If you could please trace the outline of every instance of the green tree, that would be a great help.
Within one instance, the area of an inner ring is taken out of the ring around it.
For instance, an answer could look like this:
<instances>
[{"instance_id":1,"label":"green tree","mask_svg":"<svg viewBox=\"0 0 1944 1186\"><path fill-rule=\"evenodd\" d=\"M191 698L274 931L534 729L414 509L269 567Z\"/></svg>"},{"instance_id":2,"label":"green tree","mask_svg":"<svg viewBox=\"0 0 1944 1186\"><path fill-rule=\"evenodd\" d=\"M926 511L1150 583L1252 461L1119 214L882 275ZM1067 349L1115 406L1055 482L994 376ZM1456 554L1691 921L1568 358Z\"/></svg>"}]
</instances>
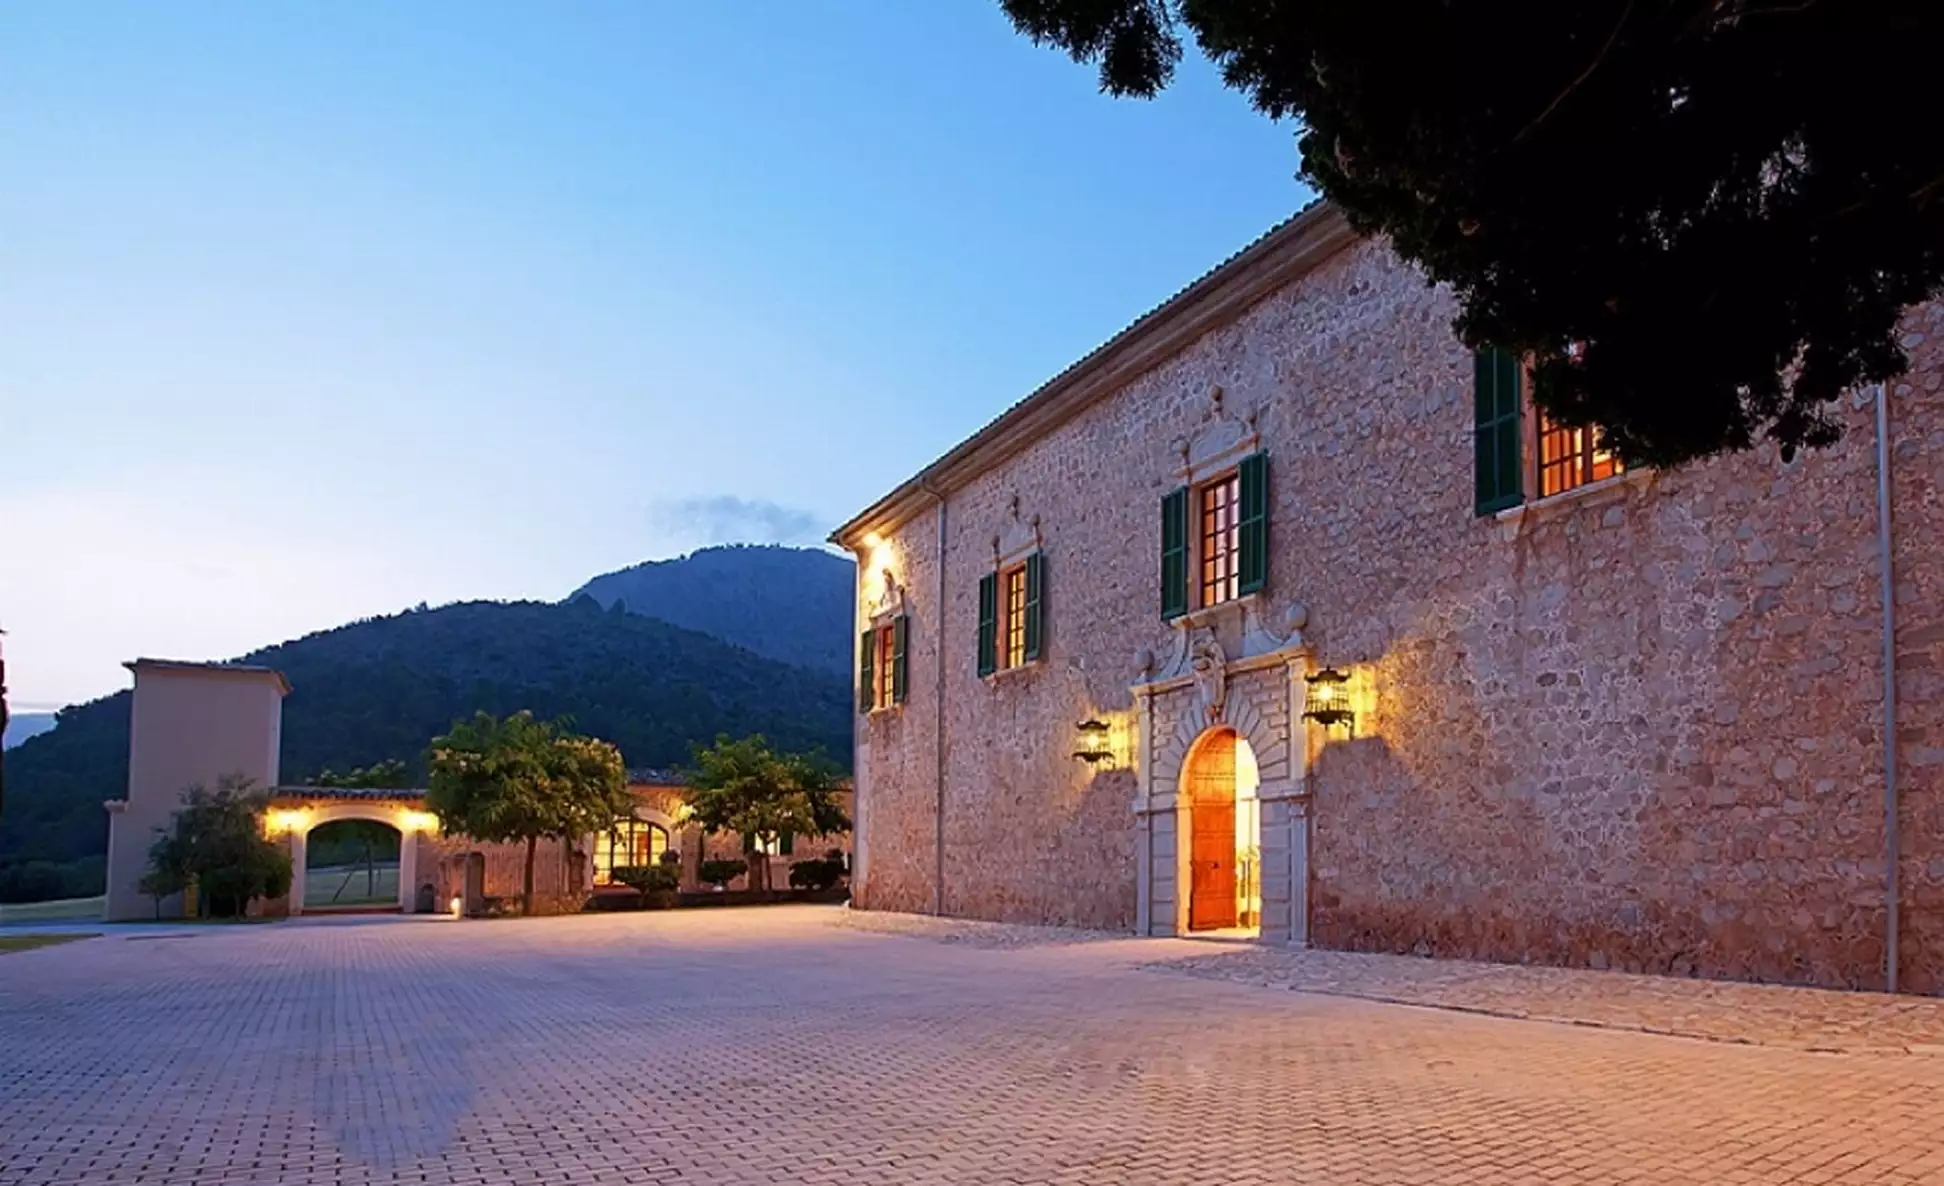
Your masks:
<instances>
[{"instance_id":1,"label":"green tree","mask_svg":"<svg viewBox=\"0 0 1944 1186\"><path fill-rule=\"evenodd\" d=\"M564 722L541 722L524 710L501 719L480 711L469 721L460 721L432 743L430 788L426 800L428 809L438 815L443 830L491 843L524 842L522 911L529 914L533 911L535 852L540 838L557 838L569 846L574 838L607 829L632 810L620 751L609 743L569 732Z\"/></svg>"},{"instance_id":2,"label":"green tree","mask_svg":"<svg viewBox=\"0 0 1944 1186\"><path fill-rule=\"evenodd\" d=\"M847 831L851 825L837 798L842 779L838 769L820 754L777 754L761 734L734 740L722 734L713 745L696 749L693 766L685 772L690 816L705 833L736 832L748 843L775 844L785 835L829 835ZM752 888L767 889L767 861L752 861Z\"/></svg>"},{"instance_id":3,"label":"green tree","mask_svg":"<svg viewBox=\"0 0 1944 1186\"><path fill-rule=\"evenodd\" d=\"M241 917L253 897L278 898L291 891L292 867L288 852L263 834L262 818L270 797L241 776L225 775L213 791L198 784L186 789L168 832L158 837L150 849L150 866L141 883L144 892L157 899L175 893L192 883L198 887L204 912L218 918Z\"/></svg>"},{"instance_id":4,"label":"green tree","mask_svg":"<svg viewBox=\"0 0 1944 1186\"><path fill-rule=\"evenodd\" d=\"M1772 438L1785 454L1838 439L1832 404L1847 387L1897 377L1909 364L1896 332L1901 312L1944 286L1944 138L1923 133L1915 113L1936 109L1935 64L1944 54L1944 4L1896 0L1001 0L1019 31L1097 66L1104 91L1150 97L1169 83L1188 36L1264 114L1299 120L1303 175L1363 233L1379 235L1459 298L1458 334L1471 346L1497 345L1534 358L1536 403L1559 423L1599 426L1628 463L1667 465Z\"/></svg>"},{"instance_id":5,"label":"green tree","mask_svg":"<svg viewBox=\"0 0 1944 1186\"><path fill-rule=\"evenodd\" d=\"M364 767L358 767L340 775L327 766L310 781L310 785L325 788L362 788L397 789L410 787L412 783L406 762L392 758Z\"/></svg>"}]
</instances>

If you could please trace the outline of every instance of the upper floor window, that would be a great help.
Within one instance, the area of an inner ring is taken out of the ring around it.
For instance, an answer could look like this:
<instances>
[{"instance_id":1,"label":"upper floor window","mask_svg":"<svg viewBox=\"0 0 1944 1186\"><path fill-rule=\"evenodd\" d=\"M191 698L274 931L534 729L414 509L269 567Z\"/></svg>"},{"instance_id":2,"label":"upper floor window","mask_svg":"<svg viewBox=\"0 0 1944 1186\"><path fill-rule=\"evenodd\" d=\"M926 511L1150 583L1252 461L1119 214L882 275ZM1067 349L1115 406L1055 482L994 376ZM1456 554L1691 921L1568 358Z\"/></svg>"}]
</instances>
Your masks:
<instances>
[{"instance_id":1,"label":"upper floor window","mask_svg":"<svg viewBox=\"0 0 1944 1186\"><path fill-rule=\"evenodd\" d=\"M1539 496L1544 497L1563 492L1617 475L1625 468L1612 451L1602 446L1597 428L1569 428L1553 424L1542 413L1536 417L1538 429Z\"/></svg>"},{"instance_id":2,"label":"upper floor window","mask_svg":"<svg viewBox=\"0 0 1944 1186\"><path fill-rule=\"evenodd\" d=\"M858 694L860 712L869 712L902 704L905 700L908 684L908 655L909 615L897 614L865 630L860 637Z\"/></svg>"},{"instance_id":3,"label":"upper floor window","mask_svg":"<svg viewBox=\"0 0 1944 1186\"><path fill-rule=\"evenodd\" d=\"M1261 590L1267 579L1267 458L1259 452L1243 458L1236 468L1192 487L1182 487L1165 496L1162 503L1162 614L1167 618L1230 601ZM1190 506L1195 515L1191 531Z\"/></svg>"},{"instance_id":4,"label":"upper floor window","mask_svg":"<svg viewBox=\"0 0 1944 1186\"><path fill-rule=\"evenodd\" d=\"M1035 550L1020 561L981 578L979 590L978 673L983 677L997 670L1021 667L1040 659L1043 647L1046 564L1044 554Z\"/></svg>"},{"instance_id":5,"label":"upper floor window","mask_svg":"<svg viewBox=\"0 0 1944 1186\"><path fill-rule=\"evenodd\" d=\"M1211 605L1235 599L1238 595L1239 519L1240 482L1238 473L1231 473L1200 488L1198 495L1200 506L1199 554L1200 570L1200 605Z\"/></svg>"},{"instance_id":6,"label":"upper floor window","mask_svg":"<svg viewBox=\"0 0 1944 1186\"><path fill-rule=\"evenodd\" d=\"M1025 616L1026 594L1025 566L1021 563L1003 573L1005 613L1005 666L1016 667L1025 663Z\"/></svg>"},{"instance_id":7,"label":"upper floor window","mask_svg":"<svg viewBox=\"0 0 1944 1186\"><path fill-rule=\"evenodd\" d=\"M1482 515L1522 504L1529 489L1542 499L1618 475L1625 469L1617 455L1603 445L1597 427L1571 428L1557 425L1529 406L1529 375L1521 360L1506 350L1488 349L1476 353L1474 372L1475 416L1475 508Z\"/></svg>"}]
</instances>

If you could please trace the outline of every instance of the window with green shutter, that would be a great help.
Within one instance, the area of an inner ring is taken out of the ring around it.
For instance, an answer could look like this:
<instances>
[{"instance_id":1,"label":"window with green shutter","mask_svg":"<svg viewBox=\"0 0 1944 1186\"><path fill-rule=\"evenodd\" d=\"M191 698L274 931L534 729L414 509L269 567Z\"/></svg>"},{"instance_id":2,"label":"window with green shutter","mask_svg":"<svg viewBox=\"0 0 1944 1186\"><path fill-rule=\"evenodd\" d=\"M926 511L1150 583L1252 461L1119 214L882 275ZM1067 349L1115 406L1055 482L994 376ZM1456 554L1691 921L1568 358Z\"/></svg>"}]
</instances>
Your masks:
<instances>
[{"instance_id":1,"label":"window with green shutter","mask_svg":"<svg viewBox=\"0 0 1944 1186\"><path fill-rule=\"evenodd\" d=\"M859 649L860 655L859 663L858 708L860 712L869 713L876 705L876 686L874 676L874 657L877 646L876 629L869 629L862 632Z\"/></svg>"},{"instance_id":2,"label":"window with green shutter","mask_svg":"<svg viewBox=\"0 0 1944 1186\"><path fill-rule=\"evenodd\" d=\"M991 675L997 668L998 585L998 573L989 573L980 578L978 596L977 671L980 677Z\"/></svg>"},{"instance_id":3,"label":"window with green shutter","mask_svg":"<svg viewBox=\"0 0 1944 1186\"><path fill-rule=\"evenodd\" d=\"M1268 493L1266 453L1259 452L1243 459L1239 464L1238 569L1238 596L1259 592L1265 585L1268 569Z\"/></svg>"},{"instance_id":4,"label":"window with green shutter","mask_svg":"<svg viewBox=\"0 0 1944 1186\"><path fill-rule=\"evenodd\" d=\"M1184 487L1173 491L1163 497L1161 504L1161 612L1164 619L1181 616L1188 611L1188 514L1189 490Z\"/></svg>"},{"instance_id":5,"label":"window with green shutter","mask_svg":"<svg viewBox=\"0 0 1944 1186\"><path fill-rule=\"evenodd\" d=\"M1045 591L1045 562L1042 552L1032 552L1025 561L1024 585L1025 591L1023 608L1024 622L1024 661L1033 662L1040 658L1044 634L1043 612Z\"/></svg>"},{"instance_id":6,"label":"window with green shutter","mask_svg":"<svg viewBox=\"0 0 1944 1186\"><path fill-rule=\"evenodd\" d=\"M1521 504L1524 500L1522 473L1521 367L1519 358L1509 351L1493 348L1476 352L1474 370L1475 418L1475 510L1479 516Z\"/></svg>"},{"instance_id":7,"label":"window with green shutter","mask_svg":"<svg viewBox=\"0 0 1944 1186\"><path fill-rule=\"evenodd\" d=\"M890 703L900 705L905 702L908 689L908 667L907 660L909 615L901 614L892 620L892 652L891 656L892 670Z\"/></svg>"},{"instance_id":8,"label":"window with green shutter","mask_svg":"<svg viewBox=\"0 0 1944 1186\"><path fill-rule=\"evenodd\" d=\"M778 844L778 851L781 856L793 856L794 833L787 829L780 832Z\"/></svg>"}]
</instances>

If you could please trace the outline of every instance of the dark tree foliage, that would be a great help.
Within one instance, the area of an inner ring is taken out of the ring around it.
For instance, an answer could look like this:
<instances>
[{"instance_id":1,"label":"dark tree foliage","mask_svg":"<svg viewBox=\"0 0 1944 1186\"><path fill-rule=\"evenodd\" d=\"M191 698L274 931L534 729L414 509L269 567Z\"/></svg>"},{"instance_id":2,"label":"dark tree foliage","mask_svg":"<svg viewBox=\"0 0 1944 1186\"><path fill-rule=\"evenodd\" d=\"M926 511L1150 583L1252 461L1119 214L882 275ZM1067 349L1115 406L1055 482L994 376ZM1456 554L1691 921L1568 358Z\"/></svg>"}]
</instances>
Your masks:
<instances>
[{"instance_id":1,"label":"dark tree foliage","mask_svg":"<svg viewBox=\"0 0 1944 1186\"><path fill-rule=\"evenodd\" d=\"M1398 251L1458 294L1460 337L1533 355L1536 402L1561 423L1600 426L1627 462L1664 465L1774 439L1786 453L1837 439L1830 403L1847 387L1896 377L1909 365L1895 331L1902 310L1937 293L1944 278L1944 131L1935 76L1944 53L1944 3L1925 0L1001 0L1021 32L1098 66L1105 91L1147 97L1167 85L1183 51L1183 31L1263 113L1300 120L1303 175L1363 233L1387 235Z\"/></svg>"}]
</instances>

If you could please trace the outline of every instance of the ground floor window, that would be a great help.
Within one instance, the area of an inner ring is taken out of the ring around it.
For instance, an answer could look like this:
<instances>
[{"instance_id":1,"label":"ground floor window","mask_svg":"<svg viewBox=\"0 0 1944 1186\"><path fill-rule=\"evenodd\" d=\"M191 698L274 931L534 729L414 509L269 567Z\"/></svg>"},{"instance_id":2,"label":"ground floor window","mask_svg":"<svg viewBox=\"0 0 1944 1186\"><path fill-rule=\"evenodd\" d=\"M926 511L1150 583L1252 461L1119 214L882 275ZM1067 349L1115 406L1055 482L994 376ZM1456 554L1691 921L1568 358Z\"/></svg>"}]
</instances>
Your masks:
<instances>
[{"instance_id":1,"label":"ground floor window","mask_svg":"<svg viewBox=\"0 0 1944 1186\"><path fill-rule=\"evenodd\" d=\"M658 825L641 819L621 820L613 829L596 837L594 856L594 885L613 885L615 869L653 865L669 847L668 831Z\"/></svg>"}]
</instances>

